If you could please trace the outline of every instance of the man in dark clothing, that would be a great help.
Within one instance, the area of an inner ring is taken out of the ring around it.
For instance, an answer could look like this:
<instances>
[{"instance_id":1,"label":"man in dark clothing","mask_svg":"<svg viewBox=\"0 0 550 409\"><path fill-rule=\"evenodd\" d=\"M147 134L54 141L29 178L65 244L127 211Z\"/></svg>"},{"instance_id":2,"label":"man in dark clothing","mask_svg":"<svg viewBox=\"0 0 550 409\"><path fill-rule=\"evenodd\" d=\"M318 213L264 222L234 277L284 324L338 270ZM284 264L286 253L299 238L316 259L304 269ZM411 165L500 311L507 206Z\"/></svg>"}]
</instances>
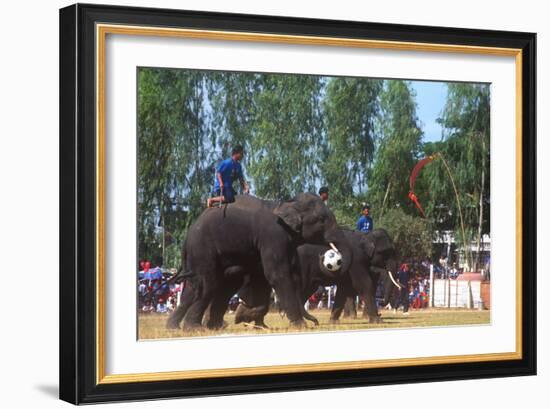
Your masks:
<instances>
[{"instance_id":1,"label":"man in dark clothing","mask_svg":"<svg viewBox=\"0 0 550 409\"><path fill-rule=\"evenodd\" d=\"M240 162L242 160L244 153L242 145L237 145L233 148L231 157L221 162L217 168L214 189L214 197L208 199L207 204L208 207L212 207L216 203L231 203L235 201L234 197L236 193L233 187L233 183L235 180L239 180L244 194L248 193L248 186L244 180L242 169Z\"/></svg>"},{"instance_id":2,"label":"man in dark clothing","mask_svg":"<svg viewBox=\"0 0 550 409\"><path fill-rule=\"evenodd\" d=\"M403 306L403 314L408 316L409 302L409 268L408 264L402 264L397 274L398 278L398 283L403 286L400 290L400 298L399 296L400 301Z\"/></svg>"}]
</instances>

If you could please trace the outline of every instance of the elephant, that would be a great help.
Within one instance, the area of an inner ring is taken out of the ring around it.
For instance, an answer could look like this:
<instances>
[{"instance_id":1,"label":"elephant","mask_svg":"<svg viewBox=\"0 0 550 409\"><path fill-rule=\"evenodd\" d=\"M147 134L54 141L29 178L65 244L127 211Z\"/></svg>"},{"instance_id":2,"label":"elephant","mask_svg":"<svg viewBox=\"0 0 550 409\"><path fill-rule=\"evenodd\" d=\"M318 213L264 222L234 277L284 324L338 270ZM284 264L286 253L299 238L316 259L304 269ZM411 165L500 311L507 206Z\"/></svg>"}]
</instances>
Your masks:
<instances>
[{"instance_id":1,"label":"elephant","mask_svg":"<svg viewBox=\"0 0 550 409\"><path fill-rule=\"evenodd\" d=\"M293 267L299 274L293 276L297 297L302 307L306 299L320 286L337 284L338 288L330 321L335 322L340 318L346 299L357 294L365 298L365 313L371 322L380 322L375 300L376 290L379 279L383 278L385 299L389 297L392 288L397 285L392 275L398 270L397 253L387 232L381 228L369 233L341 230L352 247L353 259L347 274L336 276L332 273L327 274L322 266L322 258L328 247L320 245L305 244L297 247L297 259ZM265 328L264 318L269 309L271 288L263 274L250 274L245 266L231 266L225 270L224 275L229 279L235 275L244 276L241 288L236 291L242 301L235 313L235 324L254 321L256 326ZM177 328L190 304L183 299L193 299L195 292L191 289L186 292L177 310L173 313L168 322L168 328ZM223 326L223 316L227 306L227 302L221 309L210 309L210 320L220 326ZM317 320L310 314L304 311L304 317L318 324ZM224 301L226 295L221 292L213 298Z\"/></svg>"},{"instance_id":2,"label":"elephant","mask_svg":"<svg viewBox=\"0 0 550 409\"><path fill-rule=\"evenodd\" d=\"M377 229L369 233L346 230L342 230L352 248L353 260L347 274L338 276L328 275L321 269L318 261L328 249L326 246L306 244L298 247L299 275L301 286L300 302L304 303L310 295L314 293L319 286L337 285L337 290L331 315L331 321L336 322L339 318L349 297L359 295L365 299L365 307L364 316L368 316L370 322L380 322L376 301L376 290L381 276L383 280L385 300L391 292L391 288L400 285L393 279L398 267L397 252L389 235L384 229ZM261 296L262 287L258 287L255 282L250 282L238 291L239 296L244 302L237 309L235 317L235 323L255 321L256 325L262 326L264 317L267 310L266 306L256 302Z\"/></svg>"},{"instance_id":3,"label":"elephant","mask_svg":"<svg viewBox=\"0 0 550 409\"><path fill-rule=\"evenodd\" d=\"M353 254L345 235L338 227L333 214L316 194L302 193L291 199L283 202L264 200L250 196L235 196L235 202L220 207L206 209L190 228L182 252L182 275L193 289L193 295L186 297L186 310L184 316L184 329L201 328L204 312L210 305L210 319L206 326L212 329L219 328L223 323L223 316L229 299L244 283L245 271L251 276L251 282L262 282L266 295L268 286L275 290L292 326L304 326L305 310L299 301L298 290L291 266L297 256L296 249L302 243L334 245L342 255L342 267L333 273L320 264L319 268L327 275L336 277L346 273L352 263Z\"/></svg>"},{"instance_id":4,"label":"elephant","mask_svg":"<svg viewBox=\"0 0 550 409\"><path fill-rule=\"evenodd\" d=\"M251 304L257 307L249 307L257 316L262 318L258 320L256 325L267 328L263 322L263 316L268 312L271 299L271 286L262 274L248 274L247 270L258 271L262 270L261 263L252 268L247 269L242 266L232 266L225 269L224 274L225 285L230 291L221 288L205 311L203 322L208 328L220 328L224 326L223 316L227 308L227 304L221 303L227 299L228 292L232 292L231 296L235 294L231 289L240 287L246 289L255 289L255 291L248 294L247 298ZM184 318L189 308L197 298L197 294L191 282L186 279L184 291L181 296L178 308L169 316L166 326L169 329L178 329L180 323ZM219 303L214 301L214 299L220 299Z\"/></svg>"}]
</instances>

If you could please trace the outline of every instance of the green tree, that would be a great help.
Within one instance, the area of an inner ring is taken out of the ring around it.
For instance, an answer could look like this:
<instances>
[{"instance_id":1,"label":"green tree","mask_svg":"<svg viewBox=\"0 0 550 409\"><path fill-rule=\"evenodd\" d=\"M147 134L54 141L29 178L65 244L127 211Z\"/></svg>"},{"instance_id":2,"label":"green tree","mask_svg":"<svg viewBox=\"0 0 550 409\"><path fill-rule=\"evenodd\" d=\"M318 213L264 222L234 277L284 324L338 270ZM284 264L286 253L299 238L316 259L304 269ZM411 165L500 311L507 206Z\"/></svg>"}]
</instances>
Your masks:
<instances>
[{"instance_id":1,"label":"green tree","mask_svg":"<svg viewBox=\"0 0 550 409\"><path fill-rule=\"evenodd\" d=\"M322 85L320 77L310 76L267 74L258 78L258 90L254 97L255 106L252 135L249 144L251 152L248 156L248 171L254 181L255 193L259 196L272 199L290 198L300 192L315 190L315 183L318 177L319 158L317 148L322 136L322 118L319 102Z\"/></svg>"},{"instance_id":2,"label":"green tree","mask_svg":"<svg viewBox=\"0 0 550 409\"><path fill-rule=\"evenodd\" d=\"M400 80L385 81L383 92L380 98L381 111L380 122L380 136L376 152L376 157L369 181L369 198L380 215L383 215L386 209L400 207L407 211L412 208L408 196L410 174L420 155L422 133L416 113L415 94L408 82Z\"/></svg>"},{"instance_id":3,"label":"green tree","mask_svg":"<svg viewBox=\"0 0 550 409\"><path fill-rule=\"evenodd\" d=\"M212 176L212 164L206 139L210 132L210 124L209 115L205 107L208 100L206 94L206 84L207 78L203 72L187 70L141 68L138 73L138 214L139 254L147 258L154 259L165 254L168 236L168 242L175 238L179 242L187 227L200 213ZM174 222L169 225L167 215L176 212L182 217L171 218Z\"/></svg>"},{"instance_id":4,"label":"green tree","mask_svg":"<svg viewBox=\"0 0 550 409\"><path fill-rule=\"evenodd\" d=\"M375 219L375 227L386 229L392 238L395 246L398 251L400 256L418 260L422 260L432 256L432 229L429 220L418 217L412 216L406 213L400 208L389 208L382 216Z\"/></svg>"},{"instance_id":5,"label":"green tree","mask_svg":"<svg viewBox=\"0 0 550 409\"><path fill-rule=\"evenodd\" d=\"M348 207L350 198L364 196L367 189L367 176L374 157L375 131L376 118L379 113L379 97L382 87L382 81L377 79L357 78L333 78L327 83L323 104L326 132L325 137L320 146L322 158L322 163L321 167L323 184L329 185L331 192L331 203L341 206Z\"/></svg>"},{"instance_id":6,"label":"green tree","mask_svg":"<svg viewBox=\"0 0 550 409\"><path fill-rule=\"evenodd\" d=\"M277 199L287 198L303 191L313 191L318 177L319 158L315 147L322 134L322 118L320 110L320 93L323 85L320 77L295 75L234 73L219 73L211 84L214 123L218 142L224 155L228 153L231 146L237 143L245 145L245 169L252 182L252 189L256 195L266 198Z\"/></svg>"},{"instance_id":7,"label":"green tree","mask_svg":"<svg viewBox=\"0 0 550 409\"><path fill-rule=\"evenodd\" d=\"M439 121L444 128L443 141L436 145L425 146L426 153L440 152L448 164L457 187L464 223L466 236L464 241L460 232L459 210L450 179L441 161L437 161L423 174L421 183L424 187L424 191L429 191L433 199L428 202L428 213L439 216L438 221L451 227L459 244L465 249L470 267L476 269L479 264L479 258L482 234L489 233L490 185L489 156L490 132L490 87L486 84L476 84L454 83L448 85L447 101ZM473 239L477 246L477 258L472 260L468 250ZM448 217L441 217L446 213Z\"/></svg>"}]
</instances>

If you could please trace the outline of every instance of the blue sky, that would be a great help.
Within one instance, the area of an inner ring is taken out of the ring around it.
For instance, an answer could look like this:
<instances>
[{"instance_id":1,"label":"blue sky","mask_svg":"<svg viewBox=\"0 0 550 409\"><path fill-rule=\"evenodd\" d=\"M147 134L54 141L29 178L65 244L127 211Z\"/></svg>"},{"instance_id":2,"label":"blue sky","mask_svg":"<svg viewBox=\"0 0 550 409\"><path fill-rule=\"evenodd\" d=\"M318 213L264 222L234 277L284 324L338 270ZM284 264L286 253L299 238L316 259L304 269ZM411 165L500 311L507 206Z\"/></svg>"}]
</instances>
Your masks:
<instances>
[{"instance_id":1,"label":"blue sky","mask_svg":"<svg viewBox=\"0 0 550 409\"><path fill-rule=\"evenodd\" d=\"M442 128L436 121L442 111L446 101L447 88L444 82L422 81L410 81L411 85L417 94L416 98L417 106L417 116L421 123L421 127L424 132L423 139L426 142L441 141L441 136Z\"/></svg>"}]
</instances>

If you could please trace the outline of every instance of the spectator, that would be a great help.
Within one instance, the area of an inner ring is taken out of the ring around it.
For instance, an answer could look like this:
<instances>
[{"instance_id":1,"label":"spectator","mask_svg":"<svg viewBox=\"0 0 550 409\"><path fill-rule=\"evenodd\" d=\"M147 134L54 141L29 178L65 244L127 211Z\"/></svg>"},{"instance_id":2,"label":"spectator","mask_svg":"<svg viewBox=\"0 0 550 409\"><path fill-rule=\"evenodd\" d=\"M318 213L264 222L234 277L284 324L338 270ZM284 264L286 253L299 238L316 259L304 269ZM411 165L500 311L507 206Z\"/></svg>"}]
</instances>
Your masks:
<instances>
[{"instance_id":1,"label":"spectator","mask_svg":"<svg viewBox=\"0 0 550 409\"><path fill-rule=\"evenodd\" d=\"M142 312L147 313L149 313L155 309L152 307L152 303L149 301L145 303L144 304L142 308Z\"/></svg>"},{"instance_id":2,"label":"spectator","mask_svg":"<svg viewBox=\"0 0 550 409\"><path fill-rule=\"evenodd\" d=\"M164 302L163 298L159 298L156 310L157 313L167 313L168 311L165 303Z\"/></svg>"},{"instance_id":3,"label":"spectator","mask_svg":"<svg viewBox=\"0 0 550 409\"><path fill-rule=\"evenodd\" d=\"M400 293L400 298L399 296L400 301L403 306L403 314L408 316L409 304L409 268L408 264L402 264L398 272L398 281L402 286Z\"/></svg>"},{"instance_id":4,"label":"spectator","mask_svg":"<svg viewBox=\"0 0 550 409\"><path fill-rule=\"evenodd\" d=\"M443 276L443 278L445 278L447 274L447 256L444 254L442 254L439 260L439 264L440 264Z\"/></svg>"}]
</instances>

